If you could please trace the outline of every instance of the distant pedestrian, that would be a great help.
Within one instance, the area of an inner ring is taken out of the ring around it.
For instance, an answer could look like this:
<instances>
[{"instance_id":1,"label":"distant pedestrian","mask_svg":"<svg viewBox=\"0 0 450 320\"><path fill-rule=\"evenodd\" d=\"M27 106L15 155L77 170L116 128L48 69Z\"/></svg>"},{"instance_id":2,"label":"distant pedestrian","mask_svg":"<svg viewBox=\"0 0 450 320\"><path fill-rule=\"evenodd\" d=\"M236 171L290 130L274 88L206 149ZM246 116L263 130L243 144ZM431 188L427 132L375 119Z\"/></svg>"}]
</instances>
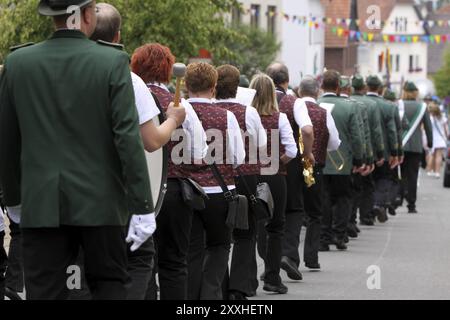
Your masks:
<instances>
[{"instance_id":1,"label":"distant pedestrian","mask_svg":"<svg viewBox=\"0 0 450 320\"><path fill-rule=\"evenodd\" d=\"M431 103L429 107L430 117L432 125L433 133L433 147L430 152L427 160L428 166L427 170L428 176L433 176L440 179L441 173L442 163L445 150L447 147L449 132L445 117L444 117L439 105L435 103Z\"/></svg>"}]
</instances>

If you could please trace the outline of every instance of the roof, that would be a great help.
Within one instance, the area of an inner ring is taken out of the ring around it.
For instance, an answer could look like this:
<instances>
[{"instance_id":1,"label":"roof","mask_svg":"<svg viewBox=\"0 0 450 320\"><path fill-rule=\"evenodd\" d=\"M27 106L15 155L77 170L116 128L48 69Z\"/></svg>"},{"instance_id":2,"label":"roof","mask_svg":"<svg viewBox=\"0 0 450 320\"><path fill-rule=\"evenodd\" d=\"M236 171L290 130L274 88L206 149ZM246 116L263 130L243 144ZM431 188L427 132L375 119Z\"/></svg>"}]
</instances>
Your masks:
<instances>
[{"instance_id":1,"label":"roof","mask_svg":"<svg viewBox=\"0 0 450 320\"><path fill-rule=\"evenodd\" d=\"M322 4L325 9L325 16L329 18L351 18L351 8L352 0L321 0ZM334 24L332 25L327 25L325 33L325 46L328 48L344 48L348 46L348 37L340 37L332 33L332 29L336 26Z\"/></svg>"},{"instance_id":2,"label":"roof","mask_svg":"<svg viewBox=\"0 0 450 320\"><path fill-rule=\"evenodd\" d=\"M450 4L446 5L445 5L441 7L441 8L436 11L436 14L443 15L450 15Z\"/></svg>"},{"instance_id":3,"label":"roof","mask_svg":"<svg viewBox=\"0 0 450 320\"><path fill-rule=\"evenodd\" d=\"M444 56L448 46L442 45L433 45L428 47L428 73L432 74L436 73L442 66L444 62L443 61ZM446 21L450 20L450 4L442 7L438 10L429 14L427 18L429 20L441 20ZM436 23L430 31L431 34L439 34L444 35L450 34L450 27L447 26L447 24L440 26Z\"/></svg>"}]
</instances>

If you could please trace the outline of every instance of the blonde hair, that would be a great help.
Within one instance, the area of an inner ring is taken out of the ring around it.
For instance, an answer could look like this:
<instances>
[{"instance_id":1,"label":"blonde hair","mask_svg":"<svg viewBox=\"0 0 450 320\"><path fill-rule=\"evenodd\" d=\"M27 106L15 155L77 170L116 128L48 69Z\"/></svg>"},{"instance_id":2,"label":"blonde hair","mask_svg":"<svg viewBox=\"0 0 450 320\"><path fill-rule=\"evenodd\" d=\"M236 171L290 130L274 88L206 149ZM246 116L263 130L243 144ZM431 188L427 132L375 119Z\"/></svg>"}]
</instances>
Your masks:
<instances>
[{"instance_id":1,"label":"blonde hair","mask_svg":"<svg viewBox=\"0 0 450 320\"><path fill-rule=\"evenodd\" d=\"M431 115L438 119L441 119L442 117L442 113L440 108L439 105L434 102L432 102L429 106L429 111Z\"/></svg>"},{"instance_id":2,"label":"blonde hair","mask_svg":"<svg viewBox=\"0 0 450 320\"><path fill-rule=\"evenodd\" d=\"M402 96L402 100L413 100L413 101L417 100L419 93L418 91L405 91L404 89Z\"/></svg>"},{"instance_id":3,"label":"blonde hair","mask_svg":"<svg viewBox=\"0 0 450 320\"><path fill-rule=\"evenodd\" d=\"M251 80L250 88L257 91L256 95L251 105L257 110L260 115L265 116L269 116L279 111L276 92L275 86L273 81L268 75L264 74L258 74Z\"/></svg>"}]
</instances>

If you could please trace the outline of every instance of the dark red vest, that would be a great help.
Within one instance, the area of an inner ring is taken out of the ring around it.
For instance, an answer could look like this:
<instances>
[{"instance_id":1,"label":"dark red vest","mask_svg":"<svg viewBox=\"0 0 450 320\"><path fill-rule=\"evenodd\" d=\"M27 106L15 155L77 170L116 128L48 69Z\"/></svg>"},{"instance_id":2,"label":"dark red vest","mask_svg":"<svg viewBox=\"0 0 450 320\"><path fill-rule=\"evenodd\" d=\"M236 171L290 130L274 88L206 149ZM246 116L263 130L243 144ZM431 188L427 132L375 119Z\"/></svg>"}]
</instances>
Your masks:
<instances>
[{"instance_id":1,"label":"dark red vest","mask_svg":"<svg viewBox=\"0 0 450 320\"><path fill-rule=\"evenodd\" d=\"M327 125L327 111L316 104L312 102L306 101L306 105L308 109L308 113L311 119L314 129L314 137L313 154L318 165L322 166L326 165L327 150L329 138L330 137L329 132Z\"/></svg>"},{"instance_id":2,"label":"dark red vest","mask_svg":"<svg viewBox=\"0 0 450 320\"><path fill-rule=\"evenodd\" d=\"M267 133L267 154L271 159L272 151L273 153L272 146L272 130L279 130L279 123L280 113L276 112L270 116L261 116L262 124ZM285 154L285 148L281 142L281 136L279 133L279 157ZM278 174L287 175L287 170L286 166L282 164L280 159L280 165L279 169ZM261 165L262 168L270 167L270 165Z\"/></svg>"},{"instance_id":3,"label":"dark red vest","mask_svg":"<svg viewBox=\"0 0 450 320\"><path fill-rule=\"evenodd\" d=\"M226 164L227 150L226 146L227 132L227 110L226 110L214 105L205 103L191 103L201 122L206 132L211 129L220 130L224 141L214 141L215 148L222 148L223 159L222 160L223 164L216 164L223 177L227 185L235 185L234 179L235 173L232 164ZM219 185L209 167L204 165L193 165L191 175L195 181L196 181L203 187L214 187ZM212 153L208 152L208 156Z\"/></svg>"},{"instance_id":4,"label":"dark red vest","mask_svg":"<svg viewBox=\"0 0 450 320\"><path fill-rule=\"evenodd\" d=\"M280 112L285 113L287 116L293 130L295 140L298 145L299 139L299 134L300 132L299 127L296 121L295 120L294 111L294 107L297 100L297 98L293 96L280 91L282 89L277 89L277 98L279 102L279 108Z\"/></svg>"},{"instance_id":5,"label":"dark red vest","mask_svg":"<svg viewBox=\"0 0 450 320\"><path fill-rule=\"evenodd\" d=\"M168 178L192 178L190 175L189 165L187 164L175 165L172 160L172 151L175 146L183 141L170 141L167 145L169 155L168 170ZM166 112L170 103L174 101L174 95L166 90L158 86L154 85L149 85L149 89L153 92L164 111ZM182 130L182 127L177 128Z\"/></svg>"},{"instance_id":6,"label":"dark red vest","mask_svg":"<svg viewBox=\"0 0 450 320\"><path fill-rule=\"evenodd\" d=\"M238 121L240 127L243 132L248 132L246 125L246 109L247 107L238 103L230 103L224 102L222 103L216 103L215 105L225 109L233 113L236 117ZM245 164L239 167L239 169L244 176L255 175L260 175L260 168L259 164L250 164L250 139L244 137L246 155ZM257 159L258 154L258 150L256 150L256 154L252 157Z\"/></svg>"}]
</instances>

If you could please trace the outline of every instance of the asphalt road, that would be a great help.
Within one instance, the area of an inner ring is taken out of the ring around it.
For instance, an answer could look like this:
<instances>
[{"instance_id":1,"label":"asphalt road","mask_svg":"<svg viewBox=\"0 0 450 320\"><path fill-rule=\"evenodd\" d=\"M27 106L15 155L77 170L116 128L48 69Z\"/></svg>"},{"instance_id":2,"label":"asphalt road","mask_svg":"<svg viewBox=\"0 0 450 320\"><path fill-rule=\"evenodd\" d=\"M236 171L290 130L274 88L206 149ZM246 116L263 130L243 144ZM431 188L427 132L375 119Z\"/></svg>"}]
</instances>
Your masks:
<instances>
[{"instance_id":1,"label":"asphalt road","mask_svg":"<svg viewBox=\"0 0 450 320\"><path fill-rule=\"evenodd\" d=\"M359 238L351 241L347 252L337 252L333 246L330 252L320 253L320 263L323 269L319 272L311 272L302 266L303 281L297 282L288 279L282 270L282 277L289 289L289 293L285 295L273 295L263 292L261 285L255 299L304 300L383 300L450 299L450 189L443 189L442 180L427 177L422 171L420 181L418 206L419 214L410 216L405 208L399 209L397 215L384 224L377 224L373 227L361 227L362 232ZM379 266L379 278L374 278L378 273L366 273L370 266ZM378 284L380 288L369 290L367 283L370 276L371 287ZM262 262L259 263L259 273L263 270ZM379 279L378 283L374 279Z\"/></svg>"}]
</instances>

